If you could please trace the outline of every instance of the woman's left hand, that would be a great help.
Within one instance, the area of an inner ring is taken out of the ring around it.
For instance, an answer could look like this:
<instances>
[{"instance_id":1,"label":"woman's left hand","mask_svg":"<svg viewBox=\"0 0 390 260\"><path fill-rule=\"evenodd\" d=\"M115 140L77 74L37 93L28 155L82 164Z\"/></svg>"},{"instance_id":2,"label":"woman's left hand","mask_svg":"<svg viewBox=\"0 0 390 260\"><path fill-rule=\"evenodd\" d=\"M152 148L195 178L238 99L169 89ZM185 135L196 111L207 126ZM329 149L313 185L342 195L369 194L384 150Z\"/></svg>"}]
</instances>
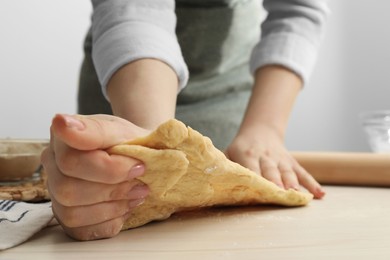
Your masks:
<instances>
[{"instance_id":1,"label":"woman's left hand","mask_svg":"<svg viewBox=\"0 0 390 260\"><path fill-rule=\"evenodd\" d=\"M300 190L301 185L305 188L318 199L322 198L325 194L321 186L295 159L287 150L282 139L275 132L270 129L262 129L256 136L246 135L238 135L227 149L226 154L229 159L238 163L261 175L268 180L285 189L291 189Z\"/></svg>"}]
</instances>

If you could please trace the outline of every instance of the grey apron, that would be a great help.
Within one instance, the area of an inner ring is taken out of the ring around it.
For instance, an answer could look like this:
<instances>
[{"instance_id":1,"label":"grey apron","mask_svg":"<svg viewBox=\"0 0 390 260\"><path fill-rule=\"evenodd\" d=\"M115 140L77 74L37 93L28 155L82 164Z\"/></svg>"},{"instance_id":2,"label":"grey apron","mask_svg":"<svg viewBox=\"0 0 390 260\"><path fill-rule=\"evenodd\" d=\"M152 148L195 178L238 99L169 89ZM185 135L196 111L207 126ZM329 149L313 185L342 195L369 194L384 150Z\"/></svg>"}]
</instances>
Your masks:
<instances>
[{"instance_id":1,"label":"grey apron","mask_svg":"<svg viewBox=\"0 0 390 260\"><path fill-rule=\"evenodd\" d=\"M249 58L253 47L259 39L259 26L262 11L258 0L176 0L177 27L176 31L183 55L190 72L190 79L186 88L179 94L177 103L176 118L205 135L210 137L214 144L221 149L225 149L236 133L241 122L250 93L253 80L249 72ZM96 75L91 56L92 44L91 33L87 34L84 46L85 56L81 69L78 99L78 112L82 114L112 113L110 106L101 93L101 88Z\"/></svg>"}]
</instances>

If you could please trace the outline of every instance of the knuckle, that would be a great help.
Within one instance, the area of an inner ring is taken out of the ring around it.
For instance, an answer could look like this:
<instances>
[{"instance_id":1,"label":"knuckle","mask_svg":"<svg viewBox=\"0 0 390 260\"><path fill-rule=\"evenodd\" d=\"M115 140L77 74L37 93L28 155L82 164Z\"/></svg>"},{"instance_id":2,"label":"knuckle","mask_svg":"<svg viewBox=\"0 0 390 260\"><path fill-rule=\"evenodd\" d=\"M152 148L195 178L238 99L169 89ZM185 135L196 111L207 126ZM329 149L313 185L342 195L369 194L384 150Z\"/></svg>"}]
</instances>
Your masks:
<instances>
[{"instance_id":1,"label":"knuckle","mask_svg":"<svg viewBox=\"0 0 390 260\"><path fill-rule=\"evenodd\" d=\"M107 174L103 175L105 176L105 182L111 184L115 184L120 182L123 181L123 174L122 166L123 168L123 163L117 161L112 159L112 157L108 155L103 157L102 157L100 162L102 166L101 168L104 169Z\"/></svg>"},{"instance_id":2,"label":"knuckle","mask_svg":"<svg viewBox=\"0 0 390 260\"><path fill-rule=\"evenodd\" d=\"M93 122L93 125L95 129L95 132L99 138L95 139L100 141L101 142L96 145L99 147L107 147L106 143L105 145L105 140L107 140L106 126L105 123L107 121L101 120L99 120L95 118L90 118L91 122Z\"/></svg>"},{"instance_id":3,"label":"knuckle","mask_svg":"<svg viewBox=\"0 0 390 260\"><path fill-rule=\"evenodd\" d=\"M83 227L79 228L71 228L65 227L63 226L65 233L74 239L82 241L93 240L89 237L91 237L90 232Z\"/></svg>"},{"instance_id":4,"label":"knuckle","mask_svg":"<svg viewBox=\"0 0 390 260\"><path fill-rule=\"evenodd\" d=\"M250 147L249 149L244 150L244 155L249 158L256 158L258 153L256 149L254 147Z\"/></svg>"},{"instance_id":5,"label":"knuckle","mask_svg":"<svg viewBox=\"0 0 390 260\"><path fill-rule=\"evenodd\" d=\"M127 213L129 209L128 202L127 200L121 200L123 201L118 201L115 203L114 204L111 210L112 212L112 216L118 217L123 215Z\"/></svg>"},{"instance_id":6,"label":"knuckle","mask_svg":"<svg viewBox=\"0 0 390 260\"><path fill-rule=\"evenodd\" d=\"M49 160L49 156L50 152L49 148L46 148L42 151L41 156L41 163L43 164L47 164Z\"/></svg>"},{"instance_id":7,"label":"knuckle","mask_svg":"<svg viewBox=\"0 0 390 260\"><path fill-rule=\"evenodd\" d=\"M116 188L112 189L108 196L108 200L111 201L120 199L124 199L128 197L128 194L131 188L131 183L129 182L124 182L114 187Z\"/></svg>"},{"instance_id":8,"label":"knuckle","mask_svg":"<svg viewBox=\"0 0 390 260\"><path fill-rule=\"evenodd\" d=\"M55 193L53 194L55 198L60 204L64 206L69 207L76 205L78 200L76 185L75 186L74 182L68 179L64 179L60 184L55 190Z\"/></svg>"},{"instance_id":9,"label":"knuckle","mask_svg":"<svg viewBox=\"0 0 390 260\"><path fill-rule=\"evenodd\" d=\"M96 225L87 227L75 228L66 229L67 234L76 239L84 241L108 238L112 237L116 235L120 232L123 225L123 221L119 220L122 218L117 218L117 219L109 221Z\"/></svg>"},{"instance_id":10,"label":"knuckle","mask_svg":"<svg viewBox=\"0 0 390 260\"><path fill-rule=\"evenodd\" d=\"M62 212L60 217L59 217L63 225L67 226L65 227L73 228L80 227L82 224L81 217L77 209L76 209L72 207L66 207Z\"/></svg>"},{"instance_id":11,"label":"knuckle","mask_svg":"<svg viewBox=\"0 0 390 260\"><path fill-rule=\"evenodd\" d=\"M105 237L112 237L116 235L120 232L123 225L123 220L122 216L111 221L105 223L104 227L102 229L102 233L104 236Z\"/></svg>"},{"instance_id":12,"label":"knuckle","mask_svg":"<svg viewBox=\"0 0 390 260\"><path fill-rule=\"evenodd\" d=\"M107 167L107 171L111 172L109 173L111 174L107 175L108 179L107 182L112 184L117 183L123 182L127 177L127 173L131 167L131 163L132 163L131 159L128 157L123 156L119 155L109 155L104 162L105 163Z\"/></svg>"},{"instance_id":13,"label":"knuckle","mask_svg":"<svg viewBox=\"0 0 390 260\"><path fill-rule=\"evenodd\" d=\"M66 153L59 155L56 156L56 162L58 167L62 172L67 173L74 171L79 163L79 158L81 157L74 152L66 152Z\"/></svg>"}]
</instances>

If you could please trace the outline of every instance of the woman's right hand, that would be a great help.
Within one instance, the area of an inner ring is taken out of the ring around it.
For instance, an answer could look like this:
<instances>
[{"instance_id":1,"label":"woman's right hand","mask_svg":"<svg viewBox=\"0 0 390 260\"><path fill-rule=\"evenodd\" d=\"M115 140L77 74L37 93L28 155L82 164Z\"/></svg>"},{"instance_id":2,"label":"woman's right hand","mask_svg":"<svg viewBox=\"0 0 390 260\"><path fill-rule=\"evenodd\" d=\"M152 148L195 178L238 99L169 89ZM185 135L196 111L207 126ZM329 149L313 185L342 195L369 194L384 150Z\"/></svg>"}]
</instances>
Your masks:
<instances>
[{"instance_id":1,"label":"woman's right hand","mask_svg":"<svg viewBox=\"0 0 390 260\"><path fill-rule=\"evenodd\" d=\"M69 236L79 240L91 240L112 237L119 233L130 212L144 201L149 192L149 188L135 178L143 174L145 167L141 162L135 159L118 155L110 155L105 150L114 145L148 134L147 130L138 127L130 122L115 116L101 115L82 116L78 115L73 116L60 114L55 116L52 122L50 146L42 153L42 164L48 175L48 180L47 184L52 202L52 208L56 218Z\"/></svg>"}]
</instances>

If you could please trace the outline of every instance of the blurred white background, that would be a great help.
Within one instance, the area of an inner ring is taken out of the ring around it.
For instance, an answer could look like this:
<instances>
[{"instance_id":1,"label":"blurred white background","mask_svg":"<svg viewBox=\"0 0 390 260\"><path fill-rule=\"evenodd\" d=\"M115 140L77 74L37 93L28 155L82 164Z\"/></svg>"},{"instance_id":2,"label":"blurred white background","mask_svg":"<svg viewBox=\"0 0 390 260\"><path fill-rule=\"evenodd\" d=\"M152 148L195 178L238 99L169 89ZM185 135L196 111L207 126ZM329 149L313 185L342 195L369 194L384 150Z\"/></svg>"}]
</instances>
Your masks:
<instances>
[{"instance_id":1,"label":"blurred white background","mask_svg":"<svg viewBox=\"0 0 390 260\"><path fill-rule=\"evenodd\" d=\"M1 34L0 51L0 138L10 137L15 138L48 138L51 119L55 113L68 113L72 114L76 112L76 94L78 82L78 74L82 59L82 44L87 29L89 25L92 7L89 0L38 0L34 1L26 0L0 0L0 30Z\"/></svg>"},{"instance_id":2,"label":"blurred white background","mask_svg":"<svg viewBox=\"0 0 390 260\"><path fill-rule=\"evenodd\" d=\"M291 119L287 139L287 146L292 150L366 151L370 150L359 122L358 114L363 110L384 109L390 109L390 17L387 13L390 9L390 1L382 0L330 0L329 3L332 13L329 19L327 31L322 47L316 68L309 84L300 95Z\"/></svg>"},{"instance_id":3,"label":"blurred white background","mask_svg":"<svg viewBox=\"0 0 390 260\"><path fill-rule=\"evenodd\" d=\"M327 33L322 46L317 65L309 83L302 92L294 108L287 135L287 147L292 150L343 151L368 151L369 149L359 122L358 114L362 111L376 109L390 109L390 17L387 12L390 8L390 1L382 0L330 0L329 5L332 11L327 28ZM71 0L1 0L0 17L0 30L1 34L0 57L0 138L48 138L51 119L55 113L76 113L76 94L79 70L82 58L82 42L90 21L91 5L89 1Z\"/></svg>"}]
</instances>

